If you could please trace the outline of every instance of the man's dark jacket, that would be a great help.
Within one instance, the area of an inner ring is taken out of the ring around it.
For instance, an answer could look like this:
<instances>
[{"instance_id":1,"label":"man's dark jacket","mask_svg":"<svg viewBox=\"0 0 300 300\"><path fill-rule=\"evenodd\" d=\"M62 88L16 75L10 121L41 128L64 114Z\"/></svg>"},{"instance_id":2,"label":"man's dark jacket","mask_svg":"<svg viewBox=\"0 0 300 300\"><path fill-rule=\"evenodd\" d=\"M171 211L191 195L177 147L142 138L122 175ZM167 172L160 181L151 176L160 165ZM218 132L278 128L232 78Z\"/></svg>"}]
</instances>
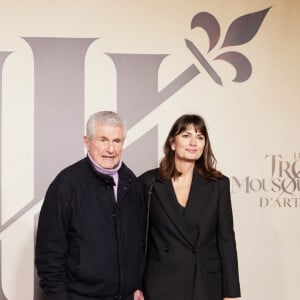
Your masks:
<instances>
[{"instance_id":1,"label":"man's dark jacket","mask_svg":"<svg viewBox=\"0 0 300 300\"><path fill-rule=\"evenodd\" d=\"M36 264L41 286L50 299L65 300L72 294L98 298L125 296L131 295L135 289L142 289L142 280L144 264L144 206L142 190L133 173L123 163L119 171L118 197L116 202L113 189L114 183L113 177L97 173L87 157L62 171L51 184L47 192L40 214L36 244Z\"/></svg>"}]
</instances>

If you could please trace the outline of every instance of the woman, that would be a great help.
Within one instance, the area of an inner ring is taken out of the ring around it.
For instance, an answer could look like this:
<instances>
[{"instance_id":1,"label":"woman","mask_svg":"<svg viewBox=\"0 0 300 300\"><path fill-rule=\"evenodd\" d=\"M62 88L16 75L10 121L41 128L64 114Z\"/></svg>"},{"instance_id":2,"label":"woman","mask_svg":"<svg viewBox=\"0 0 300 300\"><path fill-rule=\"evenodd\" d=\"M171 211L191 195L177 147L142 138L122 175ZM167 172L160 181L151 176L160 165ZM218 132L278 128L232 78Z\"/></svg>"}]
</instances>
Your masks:
<instances>
[{"instance_id":1,"label":"woman","mask_svg":"<svg viewBox=\"0 0 300 300\"><path fill-rule=\"evenodd\" d=\"M147 263L145 275L145 300L229 300L240 296L237 256L230 197L229 180L215 169L215 159L212 151L206 126L204 121L199 115L183 115L173 124L164 146L164 156L158 169L151 170L143 174L140 178L144 188L149 207L149 220L147 234Z\"/></svg>"}]
</instances>

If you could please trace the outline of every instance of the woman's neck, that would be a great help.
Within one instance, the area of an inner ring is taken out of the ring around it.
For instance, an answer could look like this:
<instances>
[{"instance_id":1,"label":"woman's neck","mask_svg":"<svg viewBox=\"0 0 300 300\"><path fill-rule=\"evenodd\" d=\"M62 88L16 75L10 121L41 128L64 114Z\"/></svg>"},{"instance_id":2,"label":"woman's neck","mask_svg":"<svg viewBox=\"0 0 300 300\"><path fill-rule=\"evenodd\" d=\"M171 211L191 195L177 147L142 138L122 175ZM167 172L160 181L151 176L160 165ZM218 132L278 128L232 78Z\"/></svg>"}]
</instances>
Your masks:
<instances>
[{"instance_id":1,"label":"woman's neck","mask_svg":"<svg viewBox=\"0 0 300 300\"><path fill-rule=\"evenodd\" d=\"M189 162L175 161L177 171L181 173L182 175L179 177L184 178L188 178L192 177L194 169L195 163L193 162Z\"/></svg>"}]
</instances>

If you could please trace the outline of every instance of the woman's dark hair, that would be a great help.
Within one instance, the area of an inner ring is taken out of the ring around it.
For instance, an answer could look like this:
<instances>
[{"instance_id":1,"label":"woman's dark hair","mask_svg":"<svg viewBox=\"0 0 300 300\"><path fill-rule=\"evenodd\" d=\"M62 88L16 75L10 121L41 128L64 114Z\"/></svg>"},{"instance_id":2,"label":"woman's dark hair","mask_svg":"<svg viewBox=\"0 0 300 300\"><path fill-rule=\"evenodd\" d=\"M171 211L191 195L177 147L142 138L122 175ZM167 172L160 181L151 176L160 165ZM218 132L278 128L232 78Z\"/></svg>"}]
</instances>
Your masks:
<instances>
[{"instance_id":1,"label":"woman's dark hair","mask_svg":"<svg viewBox=\"0 0 300 300\"><path fill-rule=\"evenodd\" d=\"M215 168L216 164L216 160L213 153L210 142L206 125L204 120L201 116L194 114L186 114L178 118L173 125L169 133L164 145L164 153L165 155L160 164L159 169L160 176L164 179L169 179L174 178L181 176L181 173L176 169L175 160L175 156L174 152L171 147L171 145L174 141L176 136L185 131L191 126L194 126L196 132L200 132L205 138L205 144L204 148L203 153L199 159L195 163L195 168L198 173L203 176L211 180L215 180L221 177L222 173Z\"/></svg>"}]
</instances>

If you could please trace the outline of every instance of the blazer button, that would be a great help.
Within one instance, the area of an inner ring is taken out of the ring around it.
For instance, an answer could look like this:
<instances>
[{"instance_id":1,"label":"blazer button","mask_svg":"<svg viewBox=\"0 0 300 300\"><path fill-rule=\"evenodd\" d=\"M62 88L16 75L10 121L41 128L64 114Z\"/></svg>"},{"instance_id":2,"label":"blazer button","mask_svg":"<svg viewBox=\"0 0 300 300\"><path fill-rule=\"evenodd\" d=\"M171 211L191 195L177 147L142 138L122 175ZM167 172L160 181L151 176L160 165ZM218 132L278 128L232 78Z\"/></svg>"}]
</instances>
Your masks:
<instances>
[{"instance_id":1,"label":"blazer button","mask_svg":"<svg viewBox=\"0 0 300 300\"><path fill-rule=\"evenodd\" d=\"M167 248L166 246L164 249L165 252L168 252L169 250L168 246Z\"/></svg>"},{"instance_id":2,"label":"blazer button","mask_svg":"<svg viewBox=\"0 0 300 300\"><path fill-rule=\"evenodd\" d=\"M194 247L193 249L191 249L190 253L193 254L197 253L197 251Z\"/></svg>"}]
</instances>

